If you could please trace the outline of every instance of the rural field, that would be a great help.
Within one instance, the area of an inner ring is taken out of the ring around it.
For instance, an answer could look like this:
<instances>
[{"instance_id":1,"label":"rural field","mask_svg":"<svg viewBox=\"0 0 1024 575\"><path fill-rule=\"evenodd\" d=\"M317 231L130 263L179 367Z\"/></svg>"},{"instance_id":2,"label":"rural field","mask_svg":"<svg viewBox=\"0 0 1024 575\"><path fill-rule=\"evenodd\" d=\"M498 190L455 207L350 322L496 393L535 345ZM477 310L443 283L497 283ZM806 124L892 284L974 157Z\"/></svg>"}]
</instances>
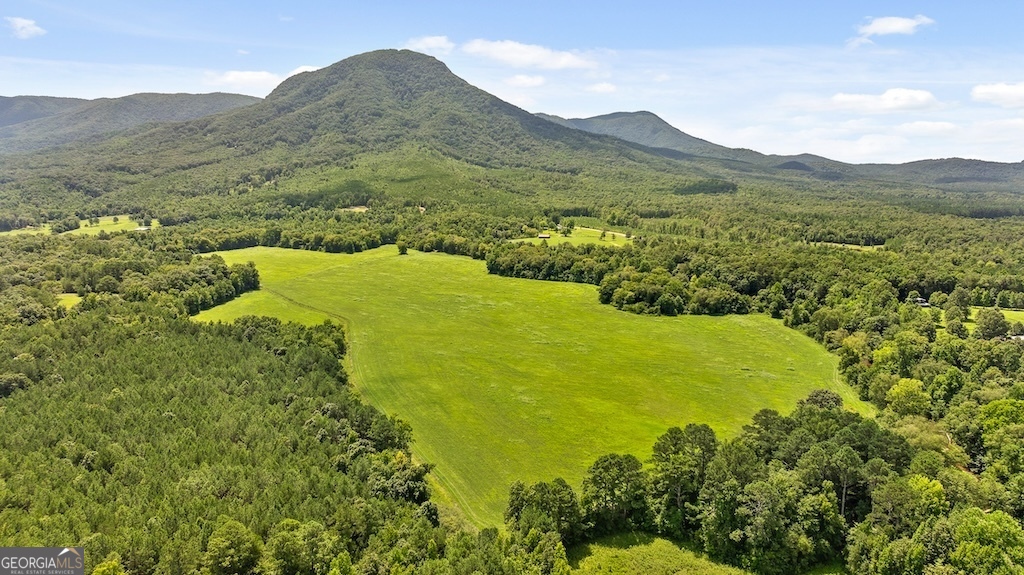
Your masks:
<instances>
[{"instance_id":1,"label":"rural field","mask_svg":"<svg viewBox=\"0 0 1024 575\"><path fill-rule=\"evenodd\" d=\"M98 224L90 224L89 219L81 219L79 228L65 232L66 234L89 235L97 235L102 231L110 233L136 230L140 225L131 219L130 215L125 214L118 216L105 216L98 218ZM38 233L50 233L50 227L47 223L37 227L28 227L15 230L0 232L0 236L8 236ZM159 222L152 220L151 227L159 227Z\"/></svg>"},{"instance_id":2,"label":"rural field","mask_svg":"<svg viewBox=\"0 0 1024 575\"><path fill-rule=\"evenodd\" d=\"M621 246L633 243L631 238L626 238L624 232L607 231L604 241L600 237L602 230L584 227L576 227L568 237L555 230L546 230L542 233L548 234L550 238L543 239L539 238L528 238L516 241L535 244L539 244L546 241L550 245L568 244L573 245L593 244L601 246Z\"/></svg>"},{"instance_id":3,"label":"rural field","mask_svg":"<svg viewBox=\"0 0 1024 575\"><path fill-rule=\"evenodd\" d=\"M813 388L836 389L852 407L867 409L836 376L836 360L814 341L763 315L658 317L629 314L598 304L595 286L505 278L487 274L483 261L443 254L411 252L404 257L390 246L352 255L269 248L253 248L219 253L229 264L254 261L261 275L262 288L197 316L199 321L229 321L246 314L268 315L309 324L331 319L345 323L351 346L349 368L355 386L372 404L411 423L416 457L434 464L435 499L459 510L474 525L500 525L509 484L516 480L531 482L562 476L577 488L588 466L601 454L626 451L646 460L655 439L669 427L704 421L724 436L734 434L761 407L787 411Z\"/></svg>"},{"instance_id":4,"label":"rural field","mask_svg":"<svg viewBox=\"0 0 1024 575\"><path fill-rule=\"evenodd\" d=\"M748 571L713 562L701 554L666 539L639 533L627 533L608 537L567 549L567 555L575 575L643 574L648 575L748 575Z\"/></svg>"}]
</instances>

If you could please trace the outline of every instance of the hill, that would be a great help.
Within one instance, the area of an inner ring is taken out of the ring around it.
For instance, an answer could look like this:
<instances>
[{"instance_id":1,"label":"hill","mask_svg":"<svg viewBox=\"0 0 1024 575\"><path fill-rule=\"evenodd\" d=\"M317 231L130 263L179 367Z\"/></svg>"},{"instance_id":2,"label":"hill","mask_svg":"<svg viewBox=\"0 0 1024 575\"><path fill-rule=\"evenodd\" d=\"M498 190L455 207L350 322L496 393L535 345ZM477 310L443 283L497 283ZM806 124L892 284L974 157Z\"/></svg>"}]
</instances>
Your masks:
<instances>
[{"instance_id":1,"label":"hill","mask_svg":"<svg viewBox=\"0 0 1024 575\"><path fill-rule=\"evenodd\" d=\"M23 152L62 145L95 136L114 133L155 122L181 122L256 103L260 98L235 94L220 93L202 94L165 94L143 93L112 99L83 100L59 98L25 97L7 98L0 102L0 154Z\"/></svg>"},{"instance_id":2,"label":"hill","mask_svg":"<svg viewBox=\"0 0 1024 575\"><path fill-rule=\"evenodd\" d=\"M608 135L649 147L670 149L694 156L743 162L770 171L802 172L814 178L828 180L876 180L932 186L947 189L964 191L983 190L1018 191L1024 183L1024 163L1000 163L956 158L919 161L902 164L849 164L810 154L791 155L767 155L752 150L729 148L694 137L672 126L651 112L621 112L581 119L566 119L544 114L538 116L561 125L593 133Z\"/></svg>"},{"instance_id":3,"label":"hill","mask_svg":"<svg viewBox=\"0 0 1024 575\"><path fill-rule=\"evenodd\" d=\"M642 111L633 113L620 112L583 119L565 119L544 114L538 116L563 125L588 132L612 136L628 141L655 148L665 148L696 156L753 162L758 162L764 159L764 155L748 150L727 148L687 134L672 126L651 112Z\"/></svg>"},{"instance_id":4,"label":"hill","mask_svg":"<svg viewBox=\"0 0 1024 575\"><path fill-rule=\"evenodd\" d=\"M250 191L270 182L275 186L263 196L279 196L282 191L305 193L325 185L324 169L333 170L325 181L353 179L351 169L387 155L388 173L398 163L415 162L415 192L439 199L467 199L494 204L551 191L561 195L570 187L610 195L644 182L665 193L707 175L704 167L679 162L680 154L555 125L492 96L452 74L444 64L429 56L405 50L384 50L354 56L326 68L292 76L259 103L183 123L142 128L65 150L54 150L17 157L0 157L7 178L0 180L0 209L51 215L63 211L115 213L136 212L142 209L211 210L210 202L186 199ZM380 184L401 187L406 181L387 181ZM583 185L569 184L564 178L584 180ZM216 206L222 210L231 200L226 198ZM478 169L507 171L479 173Z\"/></svg>"},{"instance_id":5,"label":"hill","mask_svg":"<svg viewBox=\"0 0 1024 575\"><path fill-rule=\"evenodd\" d=\"M73 109L87 102L87 100L72 98L63 98L40 96L26 96L4 97L0 96L0 127L11 125L57 114Z\"/></svg>"}]
</instances>

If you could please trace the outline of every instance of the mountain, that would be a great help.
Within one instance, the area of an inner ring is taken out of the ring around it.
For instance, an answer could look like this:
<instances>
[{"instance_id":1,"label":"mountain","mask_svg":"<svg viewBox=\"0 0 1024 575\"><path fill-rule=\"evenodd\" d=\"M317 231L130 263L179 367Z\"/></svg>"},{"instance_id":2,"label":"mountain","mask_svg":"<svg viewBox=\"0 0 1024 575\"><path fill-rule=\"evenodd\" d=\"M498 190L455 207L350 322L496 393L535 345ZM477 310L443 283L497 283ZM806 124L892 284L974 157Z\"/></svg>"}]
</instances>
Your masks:
<instances>
[{"instance_id":1,"label":"mountain","mask_svg":"<svg viewBox=\"0 0 1024 575\"><path fill-rule=\"evenodd\" d=\"M353 56L329 67L289 77L260 104L212 119L206 131L251 151L280 145L316 148L337 155L386 150L408 142L427 143L444 155L484 166L524 166L559 160L555 157L543 158L541 153L565 153L581 148L628 147L637 151L641 147L608 138L595 138L579 131L556 126L465 82L434 57L406 50L383 50Z\"/></svg>"},{"instance_id":2,"label":"mountain","mask_svg":"<svg viewBox=\"0 0 1024 575\"><path fill-rule=\"evenodd\" d=\"M749 150L727 148L690 135L675 128L653 113L645 111L639 112L620 112L583 119L566 119L545 114L536 114L540 117L573 128L593 133L612 136L649 147L670 149L695 156L752 162L758 162L765 156Z\"/></svg>"},{"instance_id":3,"label":"mountain","mask_svg":"<svg viewBox=\"0 0 1024 575\"><path fill-rule=\"evenodd\" d=\"M549 192L564 203L571 194L620 194L641 185L656 193L668 193L694 181L715 176L707 161L688 162L684 154L564 127L538 117L465 82L434 57L406 50L383 50L353 56L328 67L290 77L263 100L254 104L184 122L148 125L83 142L73 147L0 157L0 209L44 214L59 202L62 210L140 210L139 206L156 206L179 211L214 210L215 204L199 198L257 192L268 199L275 193L312 194L352 181L416 201L434 199L496 204L525 201L526 197Z\"/></svg>"},{"instance_id":4,"label":"mountain","mask_svg":"<svg viewBox=\"0 0 1024 575\"><path fill-rule=\"evenodd\" d=\"M649 147L670 149L694 156L742 162L776 172L781 171L826 180L844 180L863 179L931 186L962 191L986 190L1019 191L1024 187L1024 163L1001 163L957 158L919 161L902 164L849 164L810 154L791 155L765 155L752 150L729 148L697 138L675 128L651 112L620 112L583 119L566 119L545 114L536 115L557 124L597 134L609 135Z\"/></svg>"},{"instance_id":5,"label":"mountain","mask_svg":"<svg viewBox=\"0 0 1024 575\"><path fill-rule=\"evenodd\" d=\"M84 104L88 100L73 98L61 98L41 96L27 96L5 97L0 96L0 127L16 124L64 112Z\"/></svg>"},{"instance_id":6,"label":"mountain","mask_svg":"<svg viewBox=\"0 0 1024 575\"><path fill-rule=\"evenodd\" d=\"M854 166L811 155L771 156L723 147L682 133L651 113L617 114L578 121L538 117L465 82L434 57L405 50L380 50L351 57L322 69L289 77L263 100L235 100L242 106L182 122L151 123L116 132L107 104L127 109L132 97L98 103L9 126L5 130L58 121L67 116L92 119L63 126L90 126L94 135L69 147L0 156L0 210L47 219L54 213L156 210L179 221L227 209L246 211L258 201L308 207L330 197L331 205L386 196L408 202L452 201L500 208L512 204L590 213L598 204L626 197L636 205L661 202L664 196L730 191L756 182L760 188L819 189L820 182L848 182L856 193L868 193L884 182L969 191L1016 190L1024 183L1023 166L946 160L899 166ZM40 128L35 137L54 140L61 132L59 122L54 130ZM196 96L181 96L182 109L196 111ZM340 188L352 192L347 201L338 198ZM643 213L669 213L660 208L644 208ZM151 119L137 110L132 117Z\"/></svg>"},{"instance_id":7,"label":"mountain","mask_svg":"<svg viewBox=\"0 0 1024 575\"><path fill-rule=\"evenodd\" d=\"M26 97L4 98L0 101L0 154L22 152L57 146L96 136L123 131L148 123L186 121L253 104L261 99L248 96L222 93L202 94L163 94L143 93L112 99L83 100L60 98Z\"/></svg>"}]
</instances>

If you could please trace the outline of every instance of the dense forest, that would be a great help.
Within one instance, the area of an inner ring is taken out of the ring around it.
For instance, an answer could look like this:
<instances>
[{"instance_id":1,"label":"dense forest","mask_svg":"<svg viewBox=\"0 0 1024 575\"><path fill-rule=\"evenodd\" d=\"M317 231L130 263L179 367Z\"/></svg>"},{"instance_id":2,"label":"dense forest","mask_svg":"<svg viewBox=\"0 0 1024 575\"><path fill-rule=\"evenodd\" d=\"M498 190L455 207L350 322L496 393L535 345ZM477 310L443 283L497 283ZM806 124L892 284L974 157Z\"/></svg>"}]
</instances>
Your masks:
<instances>
[{"instance_id":1,"label":"dense forest","mask_svg":"<svg viewBox=\"0 0 1024 575\"><path fill-rule=\"evenodd\" d=\"M49 234L0 234L0 544L84 546L89 572L131 574L568 573L565 548L621 531L643 531L690 543L716 560L765 574L802 572L817 565L843 563L851 573L1024 573L1024 341L1024 325L1008 321L1001 310L1024 307L1024 200L1006 186L946 186L868 177L824 178L818 173L758 168L738 161L680 155L575 130L532 116L469 86L427 57L383 51L290 79L263 102L189 122L145 127L84 146L0 157L0 231L48 223ZM612 453L595 460L579 489L559 479L510 486L505 526L474 530L443 518L426 487L431 465L413 460L409 426L362 403L344 372L345 334L338 324L307 327L251 316L229 325L199 325L188 317L260 287L259 272L253 265L228 266L213 252L256 246L351 253L388 245L483 259L490 274L595 285L599 302L631 314L769 314L837 354L840 374L878 413L869 419L846 409L832 392L815 392L786 414L764 410L727 440L697 420L663 431L648 460ZM518 241L560 227L568 236L574 224L631 236L629 246ZM79 220L125 214L162 223L152 230L80 236ZM946 163L968 174L975 165Z\"/></svg>"}]
</instances>

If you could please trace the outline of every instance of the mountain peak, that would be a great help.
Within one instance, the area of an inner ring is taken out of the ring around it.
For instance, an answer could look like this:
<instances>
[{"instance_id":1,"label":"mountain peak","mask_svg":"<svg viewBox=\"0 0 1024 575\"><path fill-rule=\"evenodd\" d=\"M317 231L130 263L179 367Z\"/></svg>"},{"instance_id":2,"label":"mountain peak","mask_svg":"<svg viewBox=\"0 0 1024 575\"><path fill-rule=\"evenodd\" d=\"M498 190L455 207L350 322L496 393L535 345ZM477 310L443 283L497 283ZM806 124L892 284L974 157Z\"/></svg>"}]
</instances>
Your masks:
<instances>
[{"instance_id":1,"label":"mountain peak","mask_svg":"<svg viewBox=\"0 0 1024 575\"><path fill-rule=\"evenodd\" d=\"M389 49L369 52L353 56L321 69L298 74L285 80L266 98L268 102L296 101L300 103L308 103L325 98L333 91L346 88L346 84L361 83L370 83L373 88L388 89L400 99L415 98L428 91L452 87L454 82L465 83L451 72L444 63L431 56L408 50Z\"/></svg>"}]
</instances>

